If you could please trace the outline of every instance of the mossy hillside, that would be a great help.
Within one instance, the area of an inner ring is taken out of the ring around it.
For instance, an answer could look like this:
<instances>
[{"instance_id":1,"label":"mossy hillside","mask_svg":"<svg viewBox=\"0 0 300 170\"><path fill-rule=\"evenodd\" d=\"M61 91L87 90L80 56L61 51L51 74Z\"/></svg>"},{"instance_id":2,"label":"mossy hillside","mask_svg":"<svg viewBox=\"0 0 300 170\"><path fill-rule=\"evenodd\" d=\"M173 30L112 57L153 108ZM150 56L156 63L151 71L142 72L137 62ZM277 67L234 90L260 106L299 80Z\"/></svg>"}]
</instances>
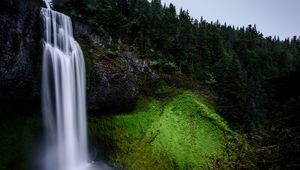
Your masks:
<instances>
[{"instance_id":1,"label":"mossy hillside","mask_svg":"<svg viewBox=\"0 0 300 170\"><path fill-rule=\"evenodd\" d=\"M153 144L155 152L165 152L169 154L179 161L179 165L185 165L187 164L193 166L204 165L207 158L216 154L222 151L223 142L222 140L224 131L228 130L227 126L215 112L207 107L198 97L191 93L187 92L176 97L165 106L163 114L161 117L160 121L155 122L153 126L153 130L158 130L159 134Z\"/></svg>"},{"instance_id":2,"label":"mossy hillside","mask_svg":"<svg viewBox=\"0 0 300 170\"><path fill-rule=\"evenodd\" d=\"M224 142L223 138L225 133L231 133L226 123L217 115L213 109L209 107L203 98L190 92L185 91L163 100L155 99L141 99L135 111L129 114L115 115L108 119L104 118L90 119L90 132L102 139L109 133L111 134L110 139L115 146L115 152L111 156L111 163L118 167L125 167L129 169L168 169L172 168L181 169L205 169L211 157L223 153Z\"/></svg>"}]
</instances>

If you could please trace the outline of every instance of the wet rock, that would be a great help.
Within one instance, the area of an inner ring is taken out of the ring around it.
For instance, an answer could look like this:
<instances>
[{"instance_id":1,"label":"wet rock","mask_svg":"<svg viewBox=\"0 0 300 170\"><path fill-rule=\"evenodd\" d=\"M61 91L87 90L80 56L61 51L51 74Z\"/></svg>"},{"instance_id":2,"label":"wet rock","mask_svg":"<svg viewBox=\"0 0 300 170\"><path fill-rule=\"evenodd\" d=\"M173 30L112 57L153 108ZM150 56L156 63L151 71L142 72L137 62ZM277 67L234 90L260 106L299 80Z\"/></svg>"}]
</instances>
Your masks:
<instances>
[{"instance_id":1,"label":"wet rock","mask_svg":"<svg viewBox=\"0 0 300 170\"><path fill-rule=\"evenodd\" d=\"M157 78L155 72L151 70L146 61L141 60L137 56L130 52L125 52L121 54L120 53L120 57L116 59L94 60L94 72L92 78L92 88L89 93L88 101L88 105L90 112L99 113L105 113L124 112L131 111L134 107L138 99L138 96L141 92L144 86L152 80Z\"/></svg>"}]
</instances>

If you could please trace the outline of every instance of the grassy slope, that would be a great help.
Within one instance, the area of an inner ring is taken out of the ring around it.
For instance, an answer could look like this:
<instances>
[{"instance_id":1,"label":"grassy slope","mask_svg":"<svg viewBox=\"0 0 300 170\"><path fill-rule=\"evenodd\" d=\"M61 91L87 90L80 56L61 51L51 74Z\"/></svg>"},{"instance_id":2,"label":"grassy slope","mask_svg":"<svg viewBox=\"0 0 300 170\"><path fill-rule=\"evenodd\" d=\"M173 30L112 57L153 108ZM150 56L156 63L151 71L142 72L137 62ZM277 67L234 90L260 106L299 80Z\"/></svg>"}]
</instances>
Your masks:
<instances>
[{"instance_id":1,"label":"grassy slope","mask_svg":"<svg viewBox=\"0 0 300 170\"><path fill-rule=\"evenodd\" d=\"M133 113L127 114L117 115L110 118L94 118L90 119L90 132L94 135L102 139L108 137L114 143L116 151L111 157L112 163L120 168L125 167L129 169L187 169L202 169L206 167L210 157L222 153L224 142L223 135L230 131L225 122L216 114L212 108L209 108L204 99L190 92L183 92L163 101L154 99L143 99Z\"/></svg>"}]
</instances>

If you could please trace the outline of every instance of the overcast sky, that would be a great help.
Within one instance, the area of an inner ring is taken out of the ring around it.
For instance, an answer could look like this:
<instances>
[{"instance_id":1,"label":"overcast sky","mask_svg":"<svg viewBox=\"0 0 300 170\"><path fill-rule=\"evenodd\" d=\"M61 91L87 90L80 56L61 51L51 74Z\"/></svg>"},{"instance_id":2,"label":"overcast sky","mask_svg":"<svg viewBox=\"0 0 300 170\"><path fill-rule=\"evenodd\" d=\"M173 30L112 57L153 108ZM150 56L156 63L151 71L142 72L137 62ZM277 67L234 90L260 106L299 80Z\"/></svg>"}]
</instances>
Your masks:
<instances>
[{"instance_id":1,"label":"overcast sky","mask_svg":"<svg viewBox=\"0 0 300 170\"><path fill-rule=\"evenodd\" d=\"M299 36L300 34L300 0L162 0L162 3L166 3L168 5L171 1L177 8L177 13L180 8L188 9L191 16L196 19L200 19L202 15L204 19L208 21L216 21L217 19L222 23L226 22L228 24L238 26L247 26L250 24L256 24L258 30L264 34L264 36L270 36L279 35L280 39L282 39L296 35Z\"/></svg>"}]
</instances>

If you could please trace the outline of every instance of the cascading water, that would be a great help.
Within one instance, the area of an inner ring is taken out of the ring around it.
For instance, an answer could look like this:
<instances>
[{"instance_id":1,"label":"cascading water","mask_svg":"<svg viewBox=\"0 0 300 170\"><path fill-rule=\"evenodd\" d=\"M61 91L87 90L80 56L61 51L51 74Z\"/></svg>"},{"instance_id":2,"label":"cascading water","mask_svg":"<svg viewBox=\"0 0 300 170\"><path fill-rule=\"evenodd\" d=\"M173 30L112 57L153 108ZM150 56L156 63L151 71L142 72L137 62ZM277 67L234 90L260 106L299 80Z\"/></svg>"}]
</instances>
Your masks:
<instances>
[{"instance_id":1,"label":"cascading water","mask_svg":"<svg viewBox=\"0 0 300 170\"><path fill-rule=\"evenodd\" d=\"M88 159L88 154L86 120L86 105L85 82L85 65L83 55L79 45L73 37L72 24L69 17L61 13L52 10L47 0L45 2L47 8L42 8L41 13L44 23L44 42L43 63L42 98L43 111L46 129L46 145L44 169L49 170L80 170L85 169L89 166Z\"/></svg>"}]
</instances>

